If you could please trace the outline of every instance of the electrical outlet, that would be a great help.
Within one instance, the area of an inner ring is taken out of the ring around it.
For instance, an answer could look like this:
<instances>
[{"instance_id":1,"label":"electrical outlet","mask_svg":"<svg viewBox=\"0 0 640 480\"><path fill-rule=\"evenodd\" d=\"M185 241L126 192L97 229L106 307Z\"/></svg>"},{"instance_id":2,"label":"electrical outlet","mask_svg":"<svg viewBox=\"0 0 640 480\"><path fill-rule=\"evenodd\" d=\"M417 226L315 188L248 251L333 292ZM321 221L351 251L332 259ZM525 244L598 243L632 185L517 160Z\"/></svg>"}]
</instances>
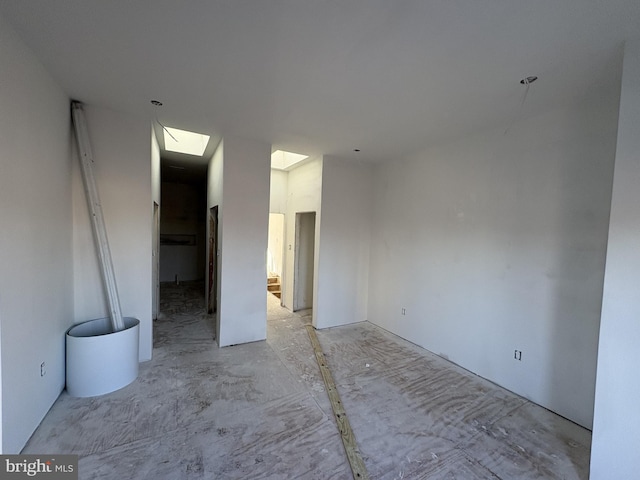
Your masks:
<instances>
[{"instance_id":1,"label":"electrical outlet","mask_svg":"<svg viewBox=\"0 0 640 480\"><path fill-rule=\"evenodd\" d=\"M40 371L41 377L44 377L46 373L46 366L44 361L43 361L40 366Z\"/></svg>"},{"instance_id":2,"label":"electrical outlet","mask_svg":"<svg viewBox=\"0 0 640 480\"><path fill-rule=\"evenodd\" d=\"M522 351L518 350L515 350L514 353L514 359L521 361L522 359Z\"/></svg>"},{"instance_id":3,"label":"electrical outlet","mask_svg":"<svg viewBox=\"0 0 640 480\"><path fill-rule=\"evenodd\" d=\"M401 310L401 314L404 315L406 315L406 308L402 308Z\"/></svg>"}]
</instances>

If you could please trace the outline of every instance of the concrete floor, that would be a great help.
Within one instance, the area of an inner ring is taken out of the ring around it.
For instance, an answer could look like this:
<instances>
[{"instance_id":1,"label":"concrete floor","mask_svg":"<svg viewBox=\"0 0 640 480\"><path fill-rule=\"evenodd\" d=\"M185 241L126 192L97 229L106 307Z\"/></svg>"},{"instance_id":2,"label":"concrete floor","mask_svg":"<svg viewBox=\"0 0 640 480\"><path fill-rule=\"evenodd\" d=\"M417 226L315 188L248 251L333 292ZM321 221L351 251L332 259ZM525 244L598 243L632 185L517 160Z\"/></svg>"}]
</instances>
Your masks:
<instances>
[{"instance_id":1,"label":"concrete floor","mask_svg":"<svg viewBox=\"0 0 640 480\"><path fill-rule=\"evenodd\" d=\"M218 349L212 341L212 325L202 306L201 289L189 284L179 286L162 285L161 319L154 323L154 358L140 366L140 376L132 385L112 394L90 399L72 398L64 391L22 452L79 454L80 479L349 479L351 475L304 325L309 322L308 314L293 314L279 306L279 300L269 294L268 341ZM372 479L587 479L591 432L370 324L362 323L317 332Z\"/></svg>"}]
</instances>

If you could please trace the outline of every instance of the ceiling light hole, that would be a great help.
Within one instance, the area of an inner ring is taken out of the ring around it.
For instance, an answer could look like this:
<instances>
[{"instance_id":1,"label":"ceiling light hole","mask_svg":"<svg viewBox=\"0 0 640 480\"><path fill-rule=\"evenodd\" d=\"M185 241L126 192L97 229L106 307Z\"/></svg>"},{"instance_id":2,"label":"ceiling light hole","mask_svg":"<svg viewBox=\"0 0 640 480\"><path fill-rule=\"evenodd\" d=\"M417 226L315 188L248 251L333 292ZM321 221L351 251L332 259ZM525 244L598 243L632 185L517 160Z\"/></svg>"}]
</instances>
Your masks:
<instances>
[{"instance_id":1,"label":"ceiling light hole","mask_svg":"<svg viewBox=\"0 0 640 480\"><path fill-rule=\"evenodd\" d=\"M308 155L300 154L281 150L277 150L272 153L271 158L271 168L278 170L282 170L286 171L290 170L293 166L309 158Z\"/></svg>"},{"instance_id":2,"label":"ceiling light hole","mask_svg":"<svg viewBox=\"0 0 640 480\"><path fill-rule=\"evenodd\" d=\"M520 83L524 85L528 85L536 81L539 78L536 76L528 76L519 81L521 82Z\"/></svg>"},{"instance_id":3,"label":"ceiling light hole","mask_svg":"<svg viewBox=\"0 0 640 480\"><path fill-rule=\"evenodd\" d=\"M163 128L164 136L164 143L166 151L202 157L203 156L211 136L198 133L165 126L160 124Z\"/></svg>"},{"instance_id":4,"label":"ceiling light hole","mask_svg":"<svg viewBox=\"0 0 640 480\"><path fill-rule=\"evenodd\" d=\"M157 100L151 100L150 103L155 106L157 107L158 106L162 106L163 104L163 103Z\"/></svg>"},{"instance_id":5,"label":"ceiling light hole","mask_svg":"<svg viewBox=\"0 0 640 480\"><path fill-rule=\"evenodd\" d=\"M356 148L352 151L356 152L360 152L361 150L357 148Z\"/></svg>"}]
</instances>

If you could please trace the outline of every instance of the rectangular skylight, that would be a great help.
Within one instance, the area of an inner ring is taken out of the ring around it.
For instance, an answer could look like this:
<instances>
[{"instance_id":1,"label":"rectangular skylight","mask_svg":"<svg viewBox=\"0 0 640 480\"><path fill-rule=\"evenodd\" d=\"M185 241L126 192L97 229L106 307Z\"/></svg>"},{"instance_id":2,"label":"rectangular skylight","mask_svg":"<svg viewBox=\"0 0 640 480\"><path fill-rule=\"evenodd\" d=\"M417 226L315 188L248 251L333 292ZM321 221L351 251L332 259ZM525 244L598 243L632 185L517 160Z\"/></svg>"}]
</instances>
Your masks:
<instances>
[{"instance_id":1,"label":"rectangular skylight","mask_svg":"<svg viewBox=\"0 0 640 480\"><path fill-rule=\"evenodd\" d=\"M275 169L282 170L286 170L295 164L305 160L309 156L280 150L277 150L272 153L271 160L271 167Z\"/></svg>"},{"instance_id":2,"label":"rectangular skylight","mask_svg":"<svg viewBox=\"0 0 640 480\"><path fill-rule=\"evenodd\" d=\"M165 127L163 130L165 149L168 151L198 156L203 156L210 138L211 136L169 127Z\"/></svg>"}]
</instances>

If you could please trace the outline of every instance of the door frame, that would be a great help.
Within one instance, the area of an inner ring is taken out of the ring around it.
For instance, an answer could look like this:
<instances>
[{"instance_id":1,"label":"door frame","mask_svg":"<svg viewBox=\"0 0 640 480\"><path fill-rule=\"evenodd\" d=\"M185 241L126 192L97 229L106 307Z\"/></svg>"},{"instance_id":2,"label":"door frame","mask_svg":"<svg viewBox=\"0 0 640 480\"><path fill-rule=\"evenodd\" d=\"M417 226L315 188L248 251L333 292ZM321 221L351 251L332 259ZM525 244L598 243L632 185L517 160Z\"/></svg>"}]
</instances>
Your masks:
<instances>
[{"instance_id":1,"label":"door frame","mask_svg":"<svg viewBox=\"0 0 640 480\"><path fill-rule=\"evenodd\" d=\"M152 274L153 288L152 311L152 320L157 320L160 312L160 231L160 207L158 203L154 201L153 204L153 221L152 244Z\"/></svg>"},{"instance_id":2,"label":"door frame","mask_svg":"<svg viewBox=\"0 0 640 480\"><path fill-rule=\"evenodd\" d=\"M298 311L304 309L312 308L313 302L315 274L315 259L316 239L316 225L317 215L315 211L308 211L304 212L295 212L295 243L293 273L293 301L292 303L293 311ZM300 261L301 239L302 230L301 225L303 224L302 219L308 215L313 215L313 230L311 234L313 245L312 257L310 265L306 264L302 265ZM308 272L301 272L301 267L309 267L312 269L311 280L311 306L307 305L301 306L300 297L301 293L300 290L302 282L301 274Z\"/></svg>"},{"instance_id":3,"label":"door frame","mask_svg":"<svg viewBox=\"0 0 640 480\"><path fill-rule=\"evenodd\" d=\"M208 275L207 310L209 314L217 314L218 310L218 252L219 248L218 227L218 215L219 209L217 205L209 209L209 236L208 243L209 247L208 264Z\"/></svg>"}]
</instances>

